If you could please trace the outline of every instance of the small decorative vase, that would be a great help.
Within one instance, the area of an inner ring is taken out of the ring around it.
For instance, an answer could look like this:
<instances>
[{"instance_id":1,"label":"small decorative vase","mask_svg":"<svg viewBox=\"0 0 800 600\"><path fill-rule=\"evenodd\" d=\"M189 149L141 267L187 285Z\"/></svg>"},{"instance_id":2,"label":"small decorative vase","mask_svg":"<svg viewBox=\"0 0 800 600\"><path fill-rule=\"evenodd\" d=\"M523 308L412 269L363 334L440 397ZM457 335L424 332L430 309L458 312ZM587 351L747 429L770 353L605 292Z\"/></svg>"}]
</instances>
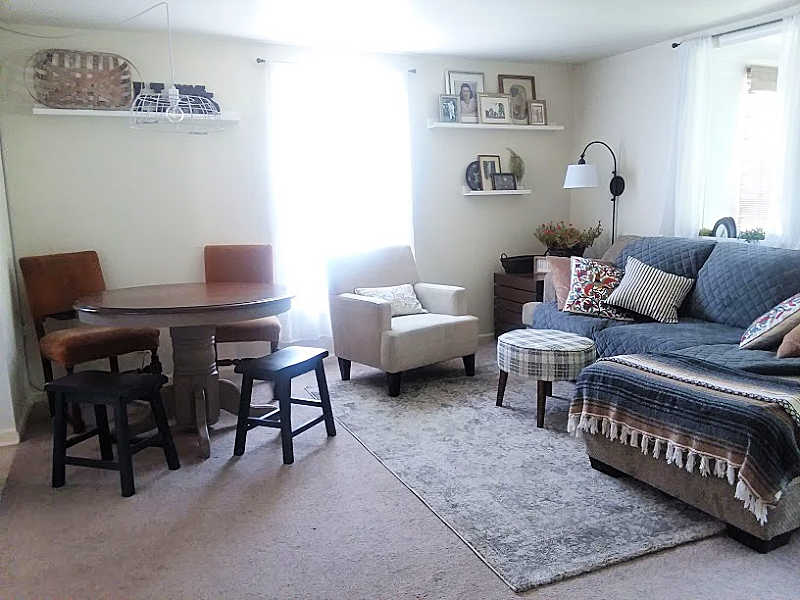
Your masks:
<instances>
[{"instance_id":1,"label":"small decorative vase","mask_svg":"<svg viewBox=\"0 0 800 600\"><path fill-rule=\"evenodd\" d=\"M545 255L548 256L569 257L574 256L578 256L582 257L587 247L579 245L570 247L548 247Z\"/></svg>"}]
</instances>

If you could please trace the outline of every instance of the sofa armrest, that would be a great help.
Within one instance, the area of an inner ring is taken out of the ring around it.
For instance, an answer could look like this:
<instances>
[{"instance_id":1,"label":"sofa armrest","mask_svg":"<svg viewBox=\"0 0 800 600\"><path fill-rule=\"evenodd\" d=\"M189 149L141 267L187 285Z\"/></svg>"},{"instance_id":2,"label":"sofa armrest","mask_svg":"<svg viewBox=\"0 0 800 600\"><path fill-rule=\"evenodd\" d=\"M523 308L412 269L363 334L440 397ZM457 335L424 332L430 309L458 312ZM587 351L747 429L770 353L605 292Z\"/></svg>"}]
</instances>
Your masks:
<instances>
[{"instance_id":1,"label":"sofa armrest","mask_svg":"<svg viewBox=\"0 0 800 600\"><path fill-rule=\"evenodd\" d=\"M414 286L415 292L421 303L425 309L432 313L459 316L467 315L466 289L462 287L456 286L426 283L416 283Z\"/></svg>"},{"instance_id":2,"label":"sofa armrest","mask_svg":"<svg viewBox=\"0 0 800 600\"><path fill-rule=\"evenodd\" d=\"M528 302L523 305L522 310L522 323L527 326L532 327L533 325L533 318L535 311L544 303L540 302Z\"/></svg>"},{"instance_id":3,"label":"sofa armrest","mask_svg":"<svg viewBox=\"0 0 800 600\"><path fill-rule=\"evenodd\" d=\"M348 293L344 293L330 297L331 321L334 346L334 352L337 357L380 368L380 353L382 332L391 329L391 304L384 300Z\"/></svg>"}]
</instances>

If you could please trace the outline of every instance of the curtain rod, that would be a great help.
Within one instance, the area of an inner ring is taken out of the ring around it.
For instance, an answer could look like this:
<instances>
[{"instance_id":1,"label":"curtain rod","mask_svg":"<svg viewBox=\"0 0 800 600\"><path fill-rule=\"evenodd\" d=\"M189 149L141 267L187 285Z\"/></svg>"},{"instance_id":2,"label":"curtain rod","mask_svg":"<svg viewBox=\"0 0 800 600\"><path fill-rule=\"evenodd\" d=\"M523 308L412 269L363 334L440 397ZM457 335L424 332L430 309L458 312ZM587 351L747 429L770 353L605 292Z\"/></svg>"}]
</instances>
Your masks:
<instances>
[{"instance_id":1,"label":"curtain rod","mask_svg":"<svg viewBox=\"0 0 800 600\"><path fill-rule=\"evenodd\" d=\"M759 28L781 23L782 19L778 18L765 22L737 28L711 35L712 38L718 38L722 36L741 32ZM674 49L679 47L685 40L672 43L672 48Z\"/></svg>"}]
</instances>

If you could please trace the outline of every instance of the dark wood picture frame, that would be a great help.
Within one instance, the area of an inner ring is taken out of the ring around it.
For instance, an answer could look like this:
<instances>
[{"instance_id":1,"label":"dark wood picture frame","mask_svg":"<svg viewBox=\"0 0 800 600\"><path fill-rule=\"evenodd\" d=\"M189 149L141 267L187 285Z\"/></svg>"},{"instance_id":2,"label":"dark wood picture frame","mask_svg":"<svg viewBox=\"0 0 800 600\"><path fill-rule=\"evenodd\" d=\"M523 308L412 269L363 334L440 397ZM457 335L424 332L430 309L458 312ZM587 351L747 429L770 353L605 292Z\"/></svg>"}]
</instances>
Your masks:
<instances>
[{"instance_id":1,"label":"dark wood picture frame","mask_svg":"<svg viewBox=\"0 0 800 600\"><path fill-rule=\"evenodd\" d=\"M512 173L507 173L499 172L491 175L492 184L492 188L497 191L517 190L516 176Z\"/></svg>"},{"instance_id":2,"label":"dark wood picture frame","mask_svg":"<svg viewBox=\"0 0 800 600\"><path fill-rule=\"evenodd\" d=\"M512 124L528 124L528 114L518 114L516 118L513 113L515 105L524 113L527 113L529 109L529 102L536 99L535 76L531 75L498 74L498 89L500 93L511 95L512 90L510 85L507 85L507 80L515 80L524 84L523 87L529 86L530 89L526 89L526 94L531 94L520 104L516 103L513 97L511 97L510 107L511 111L510 117Z\"/></svg>"}]
</instances>

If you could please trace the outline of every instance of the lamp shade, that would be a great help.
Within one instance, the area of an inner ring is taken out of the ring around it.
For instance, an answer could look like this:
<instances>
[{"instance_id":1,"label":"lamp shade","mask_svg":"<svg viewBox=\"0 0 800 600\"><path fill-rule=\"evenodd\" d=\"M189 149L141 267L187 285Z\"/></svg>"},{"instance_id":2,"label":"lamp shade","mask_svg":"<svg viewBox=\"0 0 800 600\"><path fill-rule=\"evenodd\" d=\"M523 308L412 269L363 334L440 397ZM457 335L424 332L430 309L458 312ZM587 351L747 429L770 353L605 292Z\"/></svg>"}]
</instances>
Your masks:
<instances>
[{"instance_id":1,"label":"lamp shade","mask_svg":"<svg viewBox=\"0 0 800 600\"><path fill-rule=\"evenodd\" d=\"M598 175L595 165L591 164L569 164L567 169L563 187L566 189L573 188L589 188L598 187Z\"/></svg>"}]
</instances>

